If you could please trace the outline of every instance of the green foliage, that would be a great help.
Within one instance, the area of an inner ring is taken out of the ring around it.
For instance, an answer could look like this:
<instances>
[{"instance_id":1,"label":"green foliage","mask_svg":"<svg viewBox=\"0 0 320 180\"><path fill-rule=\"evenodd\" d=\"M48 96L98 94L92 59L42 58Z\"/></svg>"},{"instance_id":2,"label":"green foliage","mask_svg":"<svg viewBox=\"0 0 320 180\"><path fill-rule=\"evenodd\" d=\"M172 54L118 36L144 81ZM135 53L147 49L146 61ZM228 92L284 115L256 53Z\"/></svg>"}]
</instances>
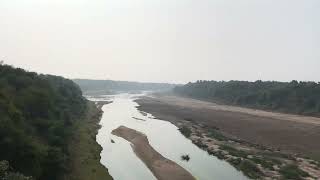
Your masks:
<instances>
[{"instance_id":1,"label":"green foliage","mask_svg":"<svg viewBox=\"0 0 320 180\"><path fill-rule=\"evenodd\" d=\"M231 159L227 160L239 170L242 172L248 177L252 179L259 179L263 174L257 166L252 162L248 160L242 160L241 158L237 158L235 159Z\"/></svg>"},{"instance_id":2,"label":"green foliage","mask_svg":"<svg viewBox=\"0 0 320 180\"><path fill-rule=\"evenodd\" d=\"M260 170L255 164L250 161L246 160L242 160L240 164L239 163L238 167L243 173L244 171L244 174L253 179L257 179L261 177L263 174Z\"/></svg>"},{"instance_id":3,"label":"green foliage","mask_svg":"<svg viewBox=\"0 0 320 180\"><path fill-rule=\"evenodd\" d=\"M191 136L192 132L188 127L184 126L181 128L179 128L179 130L185 137L189 138Z\"/></svg>"},{"instance_id":4,"label":"green foliage","mask_svg":"<svg viewBox=\"0 0 320 180\"><path fill-rule=\"evenodd\" d=\"M289 83L269 81L265 82L259 81L254 82L240 81L219 82L215 81L198 81L194 83L189 83L183 86L177 87L173 90L177 94L194 98L221 103L244 106L261 109L273 110L290 113L309 115L320 116L320 84L313 82L301 82L293 81Z\"/></svg>"},{"instance_id":5,"label":"green foliage","mask_svg":"<svg viewBox=\"0 0 320 180\"><path fill-rule=\"evenodd\" d=\"M235 157L238 157L247 158L248 155L250 155L246 152L242 150L239 150L231 146L227 145L221 145L219 148L219 149L227 151L229 154Z\"/></svg>"},{"instance_id":6,"label":"green foliage","mask_svg":"<svg viewBox=\"0 0 320 180\"><path fill-rule=\"evenodd\" d=\"M215 129L210 129L208 133L208 136L215 139L221 141L225 141L229 139L227 138L221 133L217 130Z\"/></svg>"},{"instance_id":7,"label":"green foliage","mask_svg":"<svg viewBox=\"0 0 320 180\"><path fill-rule=\"evenodd\" d=\"M260 164L261 166L270 170L274 170L274 165L276 165L276 163L272 160L267 159L269 158L263 157L258 157L254 156L256 157L251 158L252 161L257 164Z\"/></svg>"},{"instance_id":8,"label":"green foliage","mask_svg":"<svg viewBox=\"0 0 320 180\"><path fill-rule=\"evenodd\" d=\"M72 133L73 125L84 113L86 108L86 100L82 97L82 93L79 87L70 80L65 79L61 77L46 75L41 75L4 65L0 65L0 159L4 159L8 160L14 169L28 176L32 176L38 179L56 180L66 169L66 165L68 157L67 146L67 141Z\"/></svg>"},{"instance_id":9,"label":"green foliage","mask_svg":"<svg viewBox=\"0 0 320 180\"><path fill-rule=\"evenodd\" d=\"M309 174L300 169L295 165L287 165L285 166L280 169L280 173L282 174L283 178L288 179L293 179L297 180L299 179L303 179L303 177L308 177L309 175Z\"/></svg>"},{"instance_id":10,"label":"green foliage","mask_svg":"<svg viewBox=\"0 0 320 180\"><path fill-rule=\"evenodd\" d=\"M3 180L33 180L33 178L31 177L27 177L22 174L14 172L10 172L9 170L10 170L9 162L7 161L0 161L0 179Z\"/></svg>"}]
</instances>

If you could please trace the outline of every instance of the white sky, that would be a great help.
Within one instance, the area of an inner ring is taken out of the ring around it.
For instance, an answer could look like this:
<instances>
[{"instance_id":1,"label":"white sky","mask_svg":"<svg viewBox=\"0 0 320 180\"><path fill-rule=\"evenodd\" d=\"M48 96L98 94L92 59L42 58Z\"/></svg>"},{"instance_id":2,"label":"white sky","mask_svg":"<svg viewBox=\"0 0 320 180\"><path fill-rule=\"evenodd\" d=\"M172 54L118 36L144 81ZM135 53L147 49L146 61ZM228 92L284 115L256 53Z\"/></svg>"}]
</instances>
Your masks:
<instances>
[{"instance_id":1,"label":"white sky","mask_svg":"<svg viewBox=\"0 0 320 180\"><path fill-rule=\"evenodd\" d=\"M289 81L293 79L304 80L320 81L320 0L315 0L0 0L0 58L8 64L43 73L61 75L71 78L107 79L182 83L199 79L216 80L270 80Z\"/></svg>"}]
</instances>

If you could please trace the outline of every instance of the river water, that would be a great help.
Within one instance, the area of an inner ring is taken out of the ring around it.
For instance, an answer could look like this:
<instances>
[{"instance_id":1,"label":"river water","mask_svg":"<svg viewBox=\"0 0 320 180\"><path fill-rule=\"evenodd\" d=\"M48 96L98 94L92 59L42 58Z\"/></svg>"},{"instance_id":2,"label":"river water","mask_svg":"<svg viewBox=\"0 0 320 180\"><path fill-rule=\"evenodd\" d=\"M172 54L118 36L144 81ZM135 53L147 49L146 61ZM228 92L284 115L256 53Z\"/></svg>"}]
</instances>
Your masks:
<instances>
[{"instance_id":1,"label":"river water","mask_svg":"<svg viewBox=\"0 0 320 180\"><path fill-rule=\"evenodd\" d=\"M100 123L102 127L99 131L97 137L97 141L103 148L101 155L101 163L108 168L111 175L115 180L151 180L156 179L151 172L135 154L132 149L129 142L111 134L112 130L117 128L121 125L137 130L146 134L152 146L165 157L175 162L183 167L191 173L195 177L200 180L238 180L247 179L242 173L238 171L226 162L220 160L213 156L210 156L204 151L195 146L191 141L183 136L178 130L178 128L169 122L156 119L150 114L142 114L137 108L138 104L134 100L140 95L124 94L119 94L121 95L99 97L98 99L91 98L91 100L111 100L114 102L104 106L103 109L104 113ZM181 155L189 154L191 158L189 162L181 160ZM111 143L112 139L115 143Z\"/></svg>"}]
</instances>

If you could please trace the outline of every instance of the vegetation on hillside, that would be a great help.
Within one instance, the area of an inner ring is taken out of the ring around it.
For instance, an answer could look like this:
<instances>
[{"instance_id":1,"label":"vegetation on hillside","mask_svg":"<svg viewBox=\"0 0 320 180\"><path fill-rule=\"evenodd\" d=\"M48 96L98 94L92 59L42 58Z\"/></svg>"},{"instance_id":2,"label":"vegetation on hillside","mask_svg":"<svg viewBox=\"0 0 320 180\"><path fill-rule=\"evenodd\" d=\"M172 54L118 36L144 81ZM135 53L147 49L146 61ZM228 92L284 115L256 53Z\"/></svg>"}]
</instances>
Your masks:
<instances>
[{"instance_id":1,"label":"vegetation on hillside","mask_svg":"<svg viewBox=\"0 0 320 180\"><path fill-rule=\"evenodd\" d=\"M283 112L316 116L320 116L320 83L310 82L299 82L295 81L289 82L281 82L269 81L265 82L261 81L250 82L244 81L231 81L227 82L223 81L218 82L216 81L198 81L194 83L189 83L183 86L177 87L174 88L174 92L180 95L204 100L233 105L245 106L260 109L279 111Z\"/></svg>"},{"instance_id":2,"label":"vegetation on hillside","mask_svg":"<svg viewBox=\"0 0 320 180\"><path fill-rule=\"evenodd\" d=\"M33 178L31 177L27 177L22 174L18 173L19 172L14 172L10 170L10 165L8 161L0 161L0 179L3 180L33 180Z\"/></svg>"},{"instance_id":3,"label":"vegetation on hillside","mask_svg":"<svg viewBox=\"0 0 320 180\"><path fill-rule=\"evenodd\" d=\"M62 180L112 180L112 178L105 167L100 163L100 155L102 148L96 141L96 136L100 127L99 122L103 113L102 110L97 108L93 102L89 102L87 108L85 115L82 120L77 122L75 125L75 130L74 134L71 138L69 146L70 158L70 168Z\"/></svg>"},{"instance_id":4,"label":"vegetation on hillside","mask_svg":"<svg viewBox=\"0 0 320 180\"><path fill-rule=\"evenodd\" d=\"M75 122L84 114L88 102L82 97L82 93L79 87L70 80L59 77L47 75L42 75L5 65L0 65L0 160L6 160L14 170L27 176L31 176L36 179L57 180L66 171L69 157L68 148L68 138L72 135Z\"/></svg>"}]
</instances>

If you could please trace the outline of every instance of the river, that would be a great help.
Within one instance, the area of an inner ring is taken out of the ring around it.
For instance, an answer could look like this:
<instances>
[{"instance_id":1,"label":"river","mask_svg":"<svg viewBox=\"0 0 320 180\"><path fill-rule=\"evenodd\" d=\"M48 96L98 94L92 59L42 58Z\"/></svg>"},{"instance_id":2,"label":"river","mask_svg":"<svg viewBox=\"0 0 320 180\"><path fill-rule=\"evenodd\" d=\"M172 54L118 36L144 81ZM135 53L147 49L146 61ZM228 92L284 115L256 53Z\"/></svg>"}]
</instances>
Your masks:
<instances>
[{"instance_id":1,"label":"river","mask_svg":"<svg viewBox=\"0 0 320 180\"><path fill-rule=\"evenodd\" d=\"M91 98L91 100L109 100L114 101L110 104L103 106L104 113L100 123L102 127L99 131L97 137L97 142L101 145L103 149L101 153L101 163L108 168L111 175L115 180L151 180L156 179L151 172L135 154L132 149L129 142L121 138L115 136L111 134L112 130L117 128L121 125L137 130L146 134L152 146L160 153L164 156L180 165L190 172L193 176L200 180L212 180L216 179L231 180L238 180L247 179L243 174L226 162L220 160L213 156L210 156L204 151L195 146L190 140L186 138L179 132L178 128L169 122L156 119L150 114L141 113L137 108L138 104L134 100L140 95L124 94L99 97L98 99ZM189 162L183 161L180 156L187 154L191 157ZM113 139L114 143L111 142Z\"/></svg>"}]
</instances>

